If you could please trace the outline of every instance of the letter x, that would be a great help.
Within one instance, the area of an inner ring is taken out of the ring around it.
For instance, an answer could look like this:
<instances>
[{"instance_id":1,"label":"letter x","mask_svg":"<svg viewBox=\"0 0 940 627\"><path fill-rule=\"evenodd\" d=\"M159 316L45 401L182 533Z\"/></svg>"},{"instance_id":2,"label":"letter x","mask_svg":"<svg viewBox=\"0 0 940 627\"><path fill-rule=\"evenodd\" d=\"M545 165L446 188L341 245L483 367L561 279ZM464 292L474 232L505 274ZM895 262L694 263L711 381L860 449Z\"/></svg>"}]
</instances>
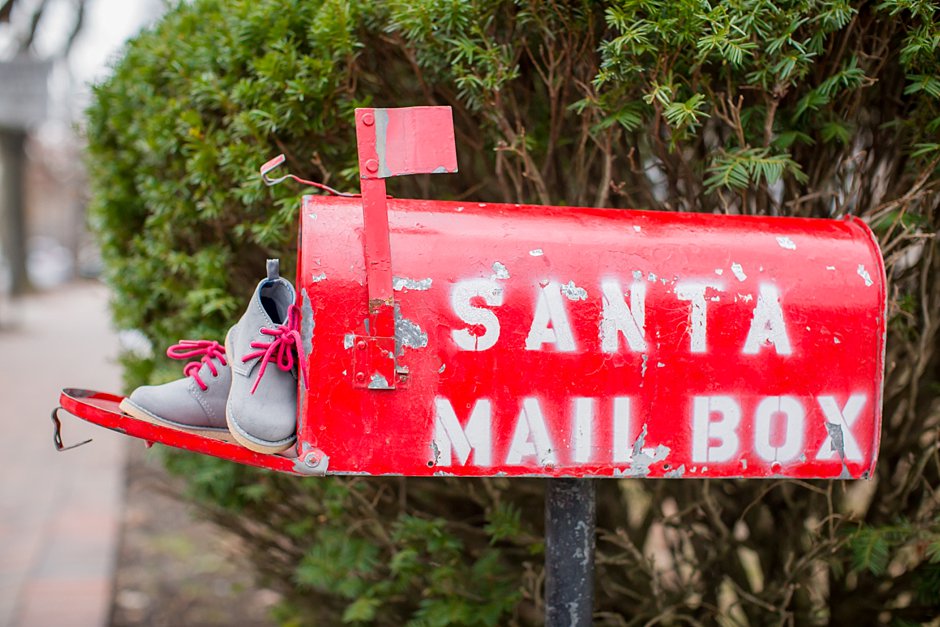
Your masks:
<instances>
[{"instance_id":1,"label":"letter x","mask_svg":"<svg viewBox=\"0 0 940 627\"><path fill-rule=\"evenodd\" d=\"M817 401L824 414L829 432L816 456L816 460L829 460L836 456L838 451L831 434L833 428L840 428L842 436L842 456L844 460L853 461L862 461L862 453L852 432L851 428L857 421L866 402L866 396L862 394L852 394L841 411L834 396L818 396Z\"/></svg>"}]
</instances>

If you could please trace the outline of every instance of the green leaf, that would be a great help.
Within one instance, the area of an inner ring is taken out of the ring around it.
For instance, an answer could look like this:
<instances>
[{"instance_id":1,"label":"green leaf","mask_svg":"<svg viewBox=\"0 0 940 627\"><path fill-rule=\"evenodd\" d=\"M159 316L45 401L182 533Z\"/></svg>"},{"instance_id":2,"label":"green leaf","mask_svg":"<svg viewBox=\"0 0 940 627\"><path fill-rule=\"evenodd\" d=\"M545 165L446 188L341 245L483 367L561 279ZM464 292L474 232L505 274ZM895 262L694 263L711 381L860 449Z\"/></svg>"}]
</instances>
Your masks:
<instances>
[{"instance_id":1,"label":"green leaf","mask_svg":"<svg viewBox=\"0 0 940 627\"><path fill-rule=\"evenodd\" d=\"M342 616L343 623L365 622L372 621L376 618L377 611L381 604L381 600L367 597L360 597L346 607Z\"/></svg>"},{"instance_id":2,"label":"green leaf","mask_svg":"<svg viewBox=\"0 0 940 627\"><path fill-rule=\"evenodd\" d=\"M832 142L837 142L847 146L852 136L852 127L847 123L837 120L832 120L822 125L821 134L823 141L827 143Z\"/></svg>"},{"instance_id":3,"label":"green leaf","mask_svg":"<svg viewBox=\"0 0 940 627\"><path fill-rule=\"evenodd\" d=\"M406 548L395 553L389 564L390 571L394 574L405 574L413 572L420 567L420 554L415 548Z\"/></svg>"},{"instance_id":4,"label":"green leaf","mask_svg":"<svg viewBox=\"0 0 940 627\"><path fill-rule=\"evenodd\" d=\"M663 116L672 127L677 128L693 128L699 124L703 118L710 117L702 110L705 105L705 97L700 94L696 94L684 102L674 102L669 104L663 111Z\"/></svg>"},{"instance_id":5,"label":"green leaf","mask_svg":"<svg viewBox=\"0 0 940 627\"><path fill-rule=\"evenodd\" d=\"M597 133L607 129L615 125L619 125L629 132L636 130L640 127L644 119L644 111L645 105L641 102L628 102L618 110L604 117L596 124L592 128L592 133Z\"/></svg>"},{"instance_id":6,"label":"green leaf","mask_svg":"<svg viewBox=\"0 0 940 627\"><path fill-rule=\"evenodd\" d=\"M940 535L938 535L927 545L926 554L931 564L940 564Z\"/></svg>"},{"instance_id":7,"label":"green leaf","mask_svg":"<svg viewBox=\"0 0 940 627\"><path fill-rule=\"evenodd\" d=\"M659 103L664 106L669 106L672 102L674 90L670 84L653 83L650 90L643 96L643 100L648 104L652 104L654 101Z\"/></svg>"},{"instance_id":8,"label":"green leaf","mask_svg":"<svg viewBox=\"0 0 940 627\"><path fill-rule=\"evenodd\" d=\"M929 142L927 143L919 143L914 145L914 149L911 154L912 157L921 157L935 154L936 153L940 153L940 143Z\"/></svg>"},{"instance_id":9,"label":"green leaf","mask_svg":"<svg viewBox=\"0 0 940 627\"><path fill-rule=\"evenodd\" d=\"M925 605L936 608L940 605L940 563L928 563L916 569L914 573L916 587L917 599Z\"/></svg>"},{"instance_id":10,"label":"green leaf","mask_svg":"<svg viewBox=\"0 0 940 627\"><path fill-rule=\"evenodd\" d=\"M516 507L511 504L505 503L500 503L488 514L488 522L484 528L486 532L491 535L491 543L507 539L511 539L518 536L522 533L521 518L521 511Z\"/></svg>"},{"instance_id":11,"label":"green leaf","mask_svg":"<svg viewBox=\"0 0 940 627\"><path fill-rule=\"evenodd\" d=\"M817 90L812 90L805 95L798 101L794 116L798 119L808 111L816 111L828 104L830 100L828 96Z\"/></svg>"},{"instance_id":12,"label":"green leaf","mask_svg":"<svg viewBox=\"0 0 940 627\"><path fill-rule=\"evenodd\" d=\"M748 148L722 152L717 155L708 169L709 176L705 182L707 191L712 192L719 188L740 189L763 182L770 184L775 183L787 173L799 182L805 181L806 177L799 165L786 153L772 154L769 148Z\"/></svg>"},{"instance_id":13,"label":"green leaf","mask_svg":"<svg viewBox=\"0 0 940 627\"><path fill-rule=\"evenodd\" d=\"M778 133L772 141L772 146L777 149L785 151L796 143L811 145L814 143L813 138L804 132L795 130L791 130Z\"/></svg>"},{"instance_id":14,"label":"green leaf","mask_svg":"<svg viewBox=\"0 0 940 627\"><path fill-rule=\"evenodd\" d=\"M910 83L905 87L904 94L908 95L922 92L927 94L934 98L940 99L940 77L924 74L914 75L909 76Z\"/></svg>"},{"instance_id":15,"label":"green leaf","mask_svg":"<svg viewBox=\"0 0 940 627\"><path fill-rule=\"evenodd\" d=\"M853 566L854 570L867 570L879 577L885 573L889 559L889 546L883 530L868 528L863 528L854 534L850 542Z\"/></svg>"}]
</instances>

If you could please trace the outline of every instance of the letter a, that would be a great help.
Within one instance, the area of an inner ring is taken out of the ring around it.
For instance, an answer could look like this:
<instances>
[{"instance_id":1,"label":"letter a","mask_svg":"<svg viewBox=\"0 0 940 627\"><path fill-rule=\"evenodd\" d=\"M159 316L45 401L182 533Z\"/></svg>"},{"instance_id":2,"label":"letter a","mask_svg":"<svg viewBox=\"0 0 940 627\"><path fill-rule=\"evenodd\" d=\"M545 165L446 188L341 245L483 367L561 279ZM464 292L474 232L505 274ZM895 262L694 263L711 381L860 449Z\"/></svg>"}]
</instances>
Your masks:
<instances>
[{"instance_id":1,"label":"letter a","mask_svg":"<svg viewBox=\"0 0 940 627\"><path fill-rule=\"evenodd\" d=\"M765 283L760 285L758 299L753 313L753 317L743 351L744 354L757 354L760 348L767 342L774 345L777 353L781 355L790 355L792 351L785 324L779 298L779 291L774 284Z\"/></svg>"},{"instance_id":2,"label":"letter a","mask_svg":"<svg viewBox=\"0 0 940 627\"><path fill-rule=\"evenodd\" d=\"M541 350L544 343L553 343L558 352L573 352L577 349L561 294L559 283L552 281L546 285L539 292L532 324L525 345L526 350Z\"/></svg>"}]
</instances>

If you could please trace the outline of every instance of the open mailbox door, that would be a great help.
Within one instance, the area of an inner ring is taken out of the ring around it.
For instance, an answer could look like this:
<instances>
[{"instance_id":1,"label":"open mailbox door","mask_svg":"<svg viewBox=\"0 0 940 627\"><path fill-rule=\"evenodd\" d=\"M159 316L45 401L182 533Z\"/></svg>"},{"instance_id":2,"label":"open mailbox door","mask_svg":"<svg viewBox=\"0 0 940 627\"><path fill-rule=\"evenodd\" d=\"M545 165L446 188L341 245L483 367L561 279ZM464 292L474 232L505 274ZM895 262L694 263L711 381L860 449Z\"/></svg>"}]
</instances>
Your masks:
<instances>
[{"instance_id":1,"label":"open mailbox door","mask_svg":"<svg viewBox=\"0 0 940 627\"><path fill-rule=\"evenodd\" d=\"M302 202L297 280L308 390L301 390L296 458L264 456L188 434L146 432L125 416L94 420L137 436L238 461L298 474L620 477L747 477L866 478L874 471L880 434L886 317L884 264L871 230L857 218L834 220L709 215L605 209L388 199L384 179L390 176L457 169L449 107L357 110L362 197L305 196ZM83 407L63 395L63 407L82 416Z\"/></svg>"}]
</instances>

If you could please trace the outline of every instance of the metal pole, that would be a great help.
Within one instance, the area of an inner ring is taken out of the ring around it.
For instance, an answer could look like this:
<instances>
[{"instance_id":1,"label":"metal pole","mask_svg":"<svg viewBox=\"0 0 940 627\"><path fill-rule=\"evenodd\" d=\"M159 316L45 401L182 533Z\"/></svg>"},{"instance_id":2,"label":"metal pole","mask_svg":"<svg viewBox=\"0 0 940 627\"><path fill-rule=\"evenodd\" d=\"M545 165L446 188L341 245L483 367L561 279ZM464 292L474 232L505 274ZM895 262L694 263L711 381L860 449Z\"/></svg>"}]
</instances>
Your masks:
<instances>
[{"instance_id":1,"label":"metal pole","mask_svg":"<svg viewBox=\"0 0 940 627\"><path fill-rule=\"evenodd\" d=\"M549 479L546 491L545 521L546 525L545 583L546 627L589 627L592 623L594 591L594 563L596 515L594 482L589 479L566 479Z\"/></svg>"}]
</instances>

